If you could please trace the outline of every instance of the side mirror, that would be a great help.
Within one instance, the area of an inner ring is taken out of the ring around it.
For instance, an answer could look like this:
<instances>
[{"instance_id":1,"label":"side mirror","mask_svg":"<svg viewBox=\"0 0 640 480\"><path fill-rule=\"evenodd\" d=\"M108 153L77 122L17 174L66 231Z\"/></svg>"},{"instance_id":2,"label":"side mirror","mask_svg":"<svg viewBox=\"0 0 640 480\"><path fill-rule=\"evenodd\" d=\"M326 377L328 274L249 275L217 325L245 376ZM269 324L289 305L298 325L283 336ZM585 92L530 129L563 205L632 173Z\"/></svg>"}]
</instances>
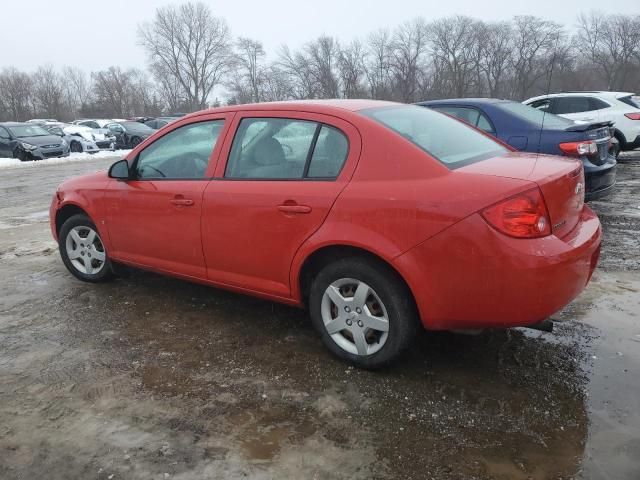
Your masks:
<instances>
[{"instance_id":1,"label":"side mirror","mask_svg":"<svg viewBox=\"0 0 640 480\"><path fill-rule=\"evenodd\" d=\"M119 160L112 165L109 170L108 175L111 178L122 180L128 180L130 177L129 165L127 160Z\"/></svg>"}]
</instances>

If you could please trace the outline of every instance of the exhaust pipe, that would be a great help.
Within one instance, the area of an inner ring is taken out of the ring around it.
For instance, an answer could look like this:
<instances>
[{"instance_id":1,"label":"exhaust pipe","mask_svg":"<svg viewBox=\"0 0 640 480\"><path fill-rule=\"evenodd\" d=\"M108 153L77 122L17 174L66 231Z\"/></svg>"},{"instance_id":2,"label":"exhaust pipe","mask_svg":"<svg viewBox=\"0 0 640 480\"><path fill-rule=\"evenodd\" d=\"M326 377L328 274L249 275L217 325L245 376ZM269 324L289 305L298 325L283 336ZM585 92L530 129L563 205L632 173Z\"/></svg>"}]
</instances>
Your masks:
<instances>
[{"instance_id":1,"label":"exhaust pipe","mask_svg":"<svg viewBox=\"0 0 640 480\"><path fill-rule=\"evenodd\" d=\"M536 324L530 325L525 328L551 333L553 332L554 323L551 319L546 319Z\"/></svg>"}]
</instances>

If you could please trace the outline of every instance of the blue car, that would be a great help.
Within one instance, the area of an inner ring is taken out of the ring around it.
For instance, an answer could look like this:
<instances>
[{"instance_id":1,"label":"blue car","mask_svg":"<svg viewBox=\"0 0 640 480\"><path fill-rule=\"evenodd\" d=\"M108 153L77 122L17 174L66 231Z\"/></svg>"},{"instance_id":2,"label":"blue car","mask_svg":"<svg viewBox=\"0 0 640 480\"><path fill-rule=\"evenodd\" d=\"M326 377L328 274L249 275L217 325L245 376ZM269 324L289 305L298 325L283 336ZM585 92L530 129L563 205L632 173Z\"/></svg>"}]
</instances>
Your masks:
<instances>
[{"instance_id":1,"label":"blue car","mask_svg":"<svg viewBox=\"0 0 640 480\"><path fill-rule=\"evenodd\" d=\"M616 160L610 149L612 123L607 122L579 123L512 101L495 99L449 99L420 102L418 104L453 116L495 137L519 151L547 154L579 157L583 161L585 176L585 200L594 200L606 196L614 188L616 180Z\"/></svg>"}]
</instances>

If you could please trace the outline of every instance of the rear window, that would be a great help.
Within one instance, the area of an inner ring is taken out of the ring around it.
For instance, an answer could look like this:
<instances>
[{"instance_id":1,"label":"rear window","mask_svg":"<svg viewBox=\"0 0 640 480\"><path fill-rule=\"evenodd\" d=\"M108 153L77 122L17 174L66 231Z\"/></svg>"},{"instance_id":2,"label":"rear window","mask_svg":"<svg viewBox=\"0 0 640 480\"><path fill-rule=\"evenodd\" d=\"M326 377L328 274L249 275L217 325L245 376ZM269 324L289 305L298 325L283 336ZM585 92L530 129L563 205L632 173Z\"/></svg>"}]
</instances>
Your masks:
<instances>
[{"instance_id":1,"label":"rear window","mask_svg":"<svg viewBox=\"0 0 640 480\"><path fill-rule=\"evenodd\" d=\"M497 107L510 113L540 128L544 125L544 127L553 128L559 128L563 129L575 125L574 121L540 110L531 106L515 102L503 102L496 105Z\"/></svg>"},{"instance_id":2,"label":"rear window","mask_svg":"<svg viewBox=\"0 0 640 480\"><path fill-rule=\"evenodd\" d=\"M509 150L490 138L465 124L448 116L425 107L411 106L395 106L363 110L360 113L376 121L405 138L451 169L457 168L507 153Z\"/></svg>"},{"instance_id":3,"label":"rear window","mask_svg":"<svg viewBox=\"0 0 640 480\"><path fill-rule=\"evenodd\" d=\"M628 96L624 97L618 98L618 100L626 104L635 108L640 108L640 97L636 96Z\"/></svg>"}]
</instances>

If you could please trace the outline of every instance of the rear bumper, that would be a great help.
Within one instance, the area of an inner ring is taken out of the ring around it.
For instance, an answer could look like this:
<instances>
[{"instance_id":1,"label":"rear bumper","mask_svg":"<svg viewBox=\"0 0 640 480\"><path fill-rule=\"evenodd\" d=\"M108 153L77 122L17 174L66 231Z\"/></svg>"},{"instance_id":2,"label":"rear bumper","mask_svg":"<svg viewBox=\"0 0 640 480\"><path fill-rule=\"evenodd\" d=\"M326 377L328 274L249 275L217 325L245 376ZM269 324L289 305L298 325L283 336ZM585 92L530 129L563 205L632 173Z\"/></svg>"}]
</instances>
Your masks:
<instances>
[{"instance_id":1,"label":"rear bumper","mask_svg":"<svg viewBox=\"0 0 640 480\"><path fill-rule=\"evenodd\" d=\"M437 330L495 328L533 325L553 315L580 294L587 284L597 264L602 234L599 220L591 210L585 206L579 222L571 233L563 238L552 236L529 240L510 238L494 230L477 213L395 259L394 264L404 277L413 293L425 328Z\"/></svg>"},{"instance_id":2,"label":"rear bumper","mask_svg":"<svg viewBox=\"0 0 640 480\"><path fill-rule=\"evenodd\" d=\"M617 164L614 158L610 156L610 160L602 165L596 166L587 161L584 162L585 178L585 201L590 201L602 198L610 194L615 187L616 179Z\"/></svg>"}]
</instances>

